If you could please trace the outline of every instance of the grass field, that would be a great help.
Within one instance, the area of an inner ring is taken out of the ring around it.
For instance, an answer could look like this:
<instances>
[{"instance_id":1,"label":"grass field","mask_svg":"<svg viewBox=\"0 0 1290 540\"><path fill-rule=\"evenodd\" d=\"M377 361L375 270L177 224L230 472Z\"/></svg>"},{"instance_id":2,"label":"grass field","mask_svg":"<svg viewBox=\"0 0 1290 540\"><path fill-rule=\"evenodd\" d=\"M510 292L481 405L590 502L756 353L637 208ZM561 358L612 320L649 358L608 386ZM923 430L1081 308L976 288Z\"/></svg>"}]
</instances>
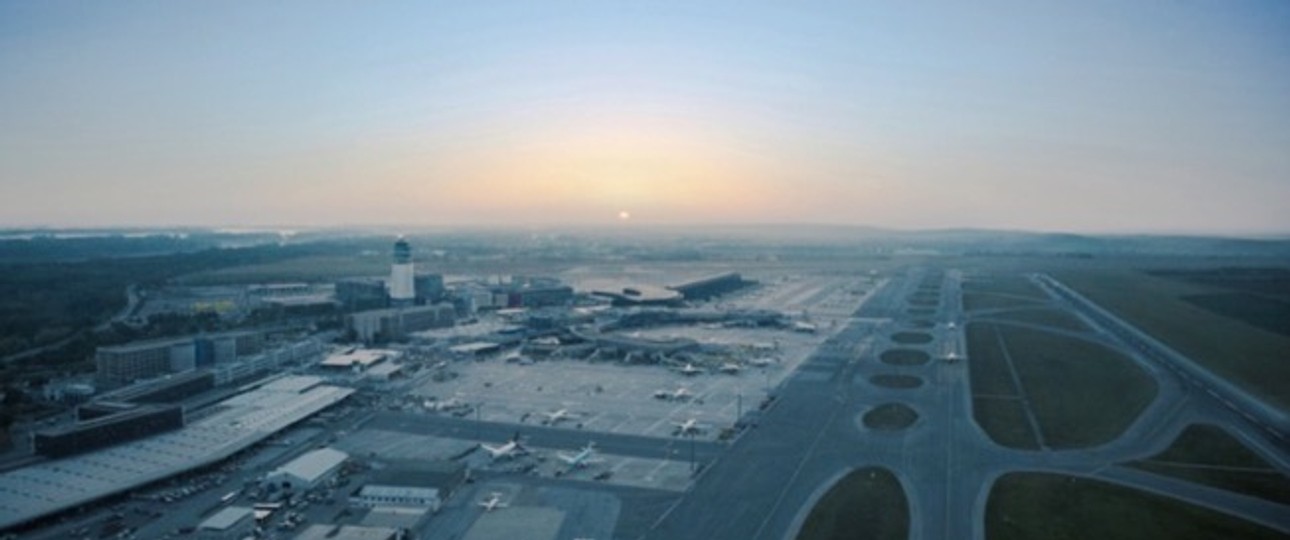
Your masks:
<instances>
[{"instance_id":1,"label":"grass field","mask_svg":"<svg viewBox=\"0 0 1290 540\"><path fill-rule=\"evenodd\" d=\"M892 342L903 344L923 344L930 343L933 339L932 335L922 332L897 332L891 336Z\"/></svg>"},{"instance_id":2,"label":"grass field","mask_svg":"<svg viewBox=\"0 0 1290 540\"><path fill-rule=\"evenodd\" d=\"M1085 331L1089 330L1088 326L1081 321L1078 317L1064 310L1045 308L1034 308L1006 312L990 315L990 319L995 319L1020 322L1039 325L1059 329L1078 331Z\"/></svg>"},{"instance_id":3,"label":"grass field","mask_svg":"<svg viewBox=\"0 0 1290 540\"><path fill-rule=\"evenodd\" d=\"M909 505L900 483L890 471L882 468L870 467L855 470L844 477L826 493L811 511L797 536L797 540L903 540L908 537L910 528Z\"/></svg>"},{"instance_id":4,"label":"grass field","mask_svg":"<svg viewBox=\"0 0 1290 540\"><path fill-rule=\"evenodd\" d=\"M996 335L995 325L983 323L970 323L967 327L966 336L967 340L969 377L973 394L977 396L1005 396L1013 398L1019 397L1019 389L1015 386L1003 353L1000 342Z\"/></svg>"},{"instance_id":5,"label":"grass field","mask_svg":"<svg viewBox=\"0 0 1290 540\"><path fill-rule=\"evenodd\" d=\"M994 274L987 276L980 276L967 280L963 284L964 292L986 293L1022 297L1041 301L1049 299L1048 295L1027 278L1023 276L1014 274Z\"/></svg>"},{"instance_id":6,"label":"grass field","mask_svg":"<svg viewBox=\"0 0 1290 540\"><path fill-rule=\"evenodd\" d=\"M1290 337L1290 302L1244 292L1227 293L1203 294L1182 296L1182 299L1213 313L1242 321L1256 327Z\"/></svg>"},{"instance_id":7,"label":"grass field","mask_svg":"<svg viewBox=\"0 0 1290 540\"><path fill-rule=\"evenodd\" d=\"M303 257L281 261L202 272L191 274L180 279L185 285L214 285L227 284L333 280L346 277L369 275L382 275L389 272L389 258L382 256L358 256L329 255Z\"/></svg>"},{"instance_id":8,"label":"grass field","mask_svg":"<svg viewBox=\"0 0 1290 540\"><path fill-rule=\"evenodd\" d=\"M1080 448L1109 442L1125 430L1156 395L1156 382L1124 355L1098 344L1041 331L988 323L971 323L968 329L970 378L974 397L1027 397L1040 429L1043 445L1053 448ZM1020 416L1005 405L991 404L973 413L976 420L1000 445L1017 440L1015 434L1029 427L1013 425ZM1010 359L1022 388L1015 388L1009 368Z\"/></svg>"},{"instance_id":9,"label":"grass field","mask_svg":"<svg viewBox=\"0 0 1290 540\"><path fill-rule=\"evenodd\" d=\"M918 418L918 413L906 405L898 403L888 403L877 406L864 414L863 419L865 426L872 429L887 430L895 430L907 428L913 424Z\"/></svg>"},{"instance_id":10,"label":"grass field","mask_svg":"<svg viewBox=\"0 0 1290 540\"><path fill-rule=\"evenodd\" d=\"M1224 316L1194 305L1183 297L1230 291L1211 286L1158 277L1134 270L1099 269L1069 269L1050 272L1054 277L1096 303L1211 370L1284 410L1290 410L1290 385L1285 384L1290 378L1290 337L1267 331L1235 318Z\"/></svg>"},{"instance_id":11,"label":"grass field","mask_svg":"<svg viewBox=\"0 0 1290 540\"><path fill-rule=\"evenodd\" d=\"M1148 459L1130 463L1135 467L1157 473L1290 505L1290 479L1281 474L1262 458L1247 448L1221 428L1213 425L1200 424L1190 426L1163 452Z\"/></svg>"},{"instance_id":12,"label":"grass field","mask_svg":"<svg viewBox=\"0 0 1290 540\"><path fill-rule=\"evenodd\" d=\"M966 311L977 311L991 309L1027 308L1041 305L1039 300L1017 296L988 293L974 293L965 291L963 295L963 306Z\"/></svg>"},{"instance_id":13,"label":"grass field","mask_svg":"<svg viewBox=\"0 0 1290 540\"><path fill-rule=\"evenodd\" d=\"M975 397L973 401L974 418L991 439L999 445L1015 449L1030 450L1039 450L1040 448L1036 435L1031 428L1026 416L1022 403L1017 399Z\"/></svg>"},{"instance_id":14,"label":"grass field","mask_svg":"<svg viewBox=\"0 0 1290 540\"><path fill-rule=\"evenodd\" d=\"M1246 539L1284 539L1284 535L1256 524L1187 503L1103 482L1054 474L1034 473L1011 473L1000 478L991 490L986 509L986 536L992 540L1064 539L1113 540Z\"/></svg>"}]
</instances>

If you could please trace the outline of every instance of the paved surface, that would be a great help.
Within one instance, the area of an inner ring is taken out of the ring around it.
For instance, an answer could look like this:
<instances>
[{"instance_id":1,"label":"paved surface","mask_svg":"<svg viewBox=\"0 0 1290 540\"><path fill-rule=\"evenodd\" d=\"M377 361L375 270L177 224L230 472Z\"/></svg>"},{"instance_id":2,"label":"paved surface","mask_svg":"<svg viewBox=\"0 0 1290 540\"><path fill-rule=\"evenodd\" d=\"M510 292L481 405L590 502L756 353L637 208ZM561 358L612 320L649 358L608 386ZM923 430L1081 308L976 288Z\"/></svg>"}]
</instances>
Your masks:
<instances>
[{"instance_id":1,"label":"paved surface","mask_svg":"<svg viewBox=\"0 0 1290 540\"><path fill-rule=\"evenodd\" d=\"M911 539L960 539L969 530L972 538L984 538L984 514L990 486L1002 474L1017 471L1053 472L1094 478L1188 501L1290 533L1290 507L1115 465L1160 453L1191 423L1208 422L1229 427L1236 436L1284 472L1287 459L1263 426L1213 394L1188 383L1176 372L1127 347L1119 336L1093 322L1094 331L1070 334L1109 345L1131 356L1160 383L1157 398L1118 439L1092 449L1027 451L1004 448L992 442L973 421L966 363L941 361L950 350L962 355L964 349L961 274L947 271L935 316L909 316L905 301L925 275L918 269L885 284L855 315L850 324L818 349L781 388L775 407L763 416L760 428L749 432L704 472L690 493L656 522L644 538L791 539L814 503L850 469L877 464L895 472L911 504ZM889 402L905 403L920 414L919 420L907 430L891 432L864 429L857 418L872 407ZM895 345L889 335L909 328L914 319L933 319L935 341L925 345ZM881 351L895 347L921 349L933 354L933 361L920 366L890 366L877 360ZM879 388L867 380L881 373L916 375L928 382L917 389ZM1055 296L1043 304L1070 310L1067 298Z\"/></svg>"}]
</instances>

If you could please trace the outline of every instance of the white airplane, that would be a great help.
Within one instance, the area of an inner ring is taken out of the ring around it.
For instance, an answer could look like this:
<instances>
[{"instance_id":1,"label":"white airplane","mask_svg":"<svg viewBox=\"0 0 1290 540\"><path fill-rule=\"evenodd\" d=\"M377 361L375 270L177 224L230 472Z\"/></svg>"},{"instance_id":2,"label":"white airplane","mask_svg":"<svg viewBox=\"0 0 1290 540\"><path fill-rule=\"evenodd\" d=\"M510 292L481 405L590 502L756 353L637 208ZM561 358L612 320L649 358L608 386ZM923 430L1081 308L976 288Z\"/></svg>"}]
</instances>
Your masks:
<instances>
[{"instance_id":1,"label":"white airplane","mask_svg":"<svg viewBox=\"0 0 1290 540\"><path fill-rule=\"evenodd\" d=\"M684 375L689 376L700 374L703 370L695 366L691 363L686 363L684 366L673 368L678 372Z\"/></svg>"},{"instance_id":2,"label":"white airplane","mask_svg":"<svg viewBox=\"0 0 1290 540\"><path fill-rule=\"evenodd\" d=\"M479 446L489 453L493 461L511 458L520 455L526 454L530 451L520 443L518 432L514 437L502 445L496 446L481 443Z\"/></svg>"},{"instance_id":3,"label":"white airplane","mask_svg":"<svg viewBox=\"0 0 1290 540\"><path fill-rule=\"evenodd\" d=\"M689 399L694 396L686 387L678 387L677 389L672 391L664 390L658 390L654 392L654 397L657 399L673 401L684 401Z\"/></svg>"},{"instance_id":4,"label":"white airplane","mask_svg":"<svg viewBox=\"0 0 1290 540\"><path fill-rule=\"evenodd\" d=\"M742 366L736 363L731 362L727 362L721 365L719 369L722 373L733 374L738 374L743 368Z\"/></svg>"},{"instance_id":5,"label":"white airplane","mask_svg":"<svg viewBox=\"0 0 1290 540\"><path fill-rule=\"evenodd\" d=\"M546 417L542 423L549 425L555 425L562 421L575 419L577 415L570 413L567 409L563 408L558 410L547 413L541 413Z\"/></svg>"},{"instance_id":6,"label":"white airplane","mask_svg":"<svg viewBox=\"0 0 1290 540\"><path fill-rule=\"evenodd\" d=\"M480 507L484 508L484 512L490 512L497 509L506 508L510 505L501 501L502 494L499 492L492 492L488 498L477 503Z\"/></svg>"},{"instance_id":7,"label":"white airplane","mask_svg":"<svg viewBox=\"0 0 1290 540\"><path fill-rule=\"evenodd\" d=\"M695 418L691 418L683 422L671 422L675 426L674 435L696 434L701 433L706 430L708 426L700 423Z\"/></svg>"},{"instance_id":8,"label":"white airplane","mask_svg":"<svg viewBox=\"0 0 1290 540\"><path fill-rule=\"evenodd\" d=\"M756 358L749 361L750 364L756 367L766 367L771 365L777 361L774 358L764 357L761 358Z\"/></svg>"},{"instance_id":9,"label":"white airplane","mask_svg":"<svg viewBox=\"0 0 1290 540\"><path fill-rule=\"evenodd\" d=\"M423 407L431 411L446 411L465 407L468 405L456 398L449 398L451 399L437 401L431 400L425 400L423 403Z\"/></svg>"},{"instance_id":10,"label":"white airplane","mask_svg":"<svg viewBox=\"0 0 1290 540\"><path fill-rule=\"evenodd\" d=\"M563 452L558 452L557 457L562 461L569 466L569 469L582 468L592 464L599 463L603 461L594 457L595 449L594 442L589 442L584 448L576 454L571 455Z\"/></svg>"}]
</instances>

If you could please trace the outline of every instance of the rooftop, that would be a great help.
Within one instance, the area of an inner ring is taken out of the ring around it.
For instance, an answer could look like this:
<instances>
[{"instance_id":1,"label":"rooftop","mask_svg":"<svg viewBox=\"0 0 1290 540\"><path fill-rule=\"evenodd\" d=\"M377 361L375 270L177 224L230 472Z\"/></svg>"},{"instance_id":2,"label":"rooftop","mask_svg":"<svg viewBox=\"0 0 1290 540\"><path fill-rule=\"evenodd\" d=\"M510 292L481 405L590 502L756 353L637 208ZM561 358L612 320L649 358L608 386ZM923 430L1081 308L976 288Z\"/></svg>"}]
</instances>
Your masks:
<instances>
[{"instance_id":1,"label":"rooftop","mask_svg":"<svg viewBox=\"0 0 1290 540\"><path fill-rule=\"evenodd\" d=\"M297 536L293 540L389 540L395 538L398 530L392 528L378 527L368 527L349 525L327 525L318 524L310 526Z\"/></svg>"},{"instance_id":2,"label":"rooftop","mask_svg":"<svg viewBox=\"0 0 1290 540\"><path fill-rule=\"evenodd\" d=\"M358 349L330 355L320 364L324 367L341 368L350 368L357 364L365 369L393 355L391 351L372 349Z\"/></svg>"},{"instance_id":3,"label":"rooftop","mask_svg":"<svg viewBox=\"0 0 1290 540\"><path fill-rule=\"evenodd\" d=\"M229 529L244 519L250 519L253 515L253 510L247 507L231 506L223 509L208 518L199 525L198 529L212 530L216 530L220 531Z\"/></svg>"},{"instance_id":4,"label":"rooftop","mask_svg":"<svg viewBox=\"0 0 1290 540\"><path fill-rule=\"evenodd\" d=\"M354 392L350 389L316 384L317 377L286 377L273 383L222 401L220 410L179 430L63 459L47 461L0 474L0 530L113 494L120 493L201 466L217 462L266 438L273 434L338 402ZM307 384L315 384L303 393L295 389Z\"/></svg>"},{"instance_id":5,"label":"rooftop","mask_svg":"<svg viewBox=\"0 0 1290 540\"><path fill-rule=\"evenodd\" d=\"M322 477L343 463L349 456L344 452L330 448L320 448L304 454L270 473L270 476L278 474L286 474L312 482Z\"/></svg>"}]
</instances>

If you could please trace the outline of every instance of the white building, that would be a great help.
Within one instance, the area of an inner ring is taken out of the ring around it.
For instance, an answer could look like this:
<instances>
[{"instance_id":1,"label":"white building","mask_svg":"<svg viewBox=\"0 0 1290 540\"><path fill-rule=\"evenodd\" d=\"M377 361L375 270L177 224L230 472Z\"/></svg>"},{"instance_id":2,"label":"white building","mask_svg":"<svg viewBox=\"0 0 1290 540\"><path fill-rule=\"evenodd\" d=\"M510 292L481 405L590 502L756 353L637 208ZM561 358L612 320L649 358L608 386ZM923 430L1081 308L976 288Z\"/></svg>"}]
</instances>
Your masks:
<instances>
[{"instance_id":1,"label":"white building","mask_svg":"<svg viewBox=\"0 0 1290 540\"><path fill-rule=\"evenodd\" d=\"M255 527L254 511L246 507L231 506L221 510L205 520L196 528L196 537L202 540L241 540L251 535Z\"/></svg>"},{"instance_id":2,"label":"white building","mask_svg":"<svg viewBox=\"0 0 1290 540\"><path fill-rule=\"evenodd\" d=\"M442 502L439 489L433 487L369 484L364 486L351 497L351 504L364 507L390 507L413 508L426 508L433 512L438 510Z\"/></svg>"},{"instance_id":3,"label":"white building","mask_svg":"<svg viewBox=\"0 0 1290 540\"><path fill-rule=\"evenodd\" d=\"M348 458L347 453L330 448L321 448L302 455L266 475L265 482L283 489L295 491L306 491L320 485L334 475Z\"/></svg>"},{"instance_id":4,"label":"white building","mask_svg":"<svg viewBox=\"0 0 1290 540\"><path fill-rule=\"evenodd\" d=\"M394 245L391 276L387 286L391 303L394 307L404 307L412 305L415 301L415 278L410 246L401 236Z\"/></svg>"}]
</instances>

